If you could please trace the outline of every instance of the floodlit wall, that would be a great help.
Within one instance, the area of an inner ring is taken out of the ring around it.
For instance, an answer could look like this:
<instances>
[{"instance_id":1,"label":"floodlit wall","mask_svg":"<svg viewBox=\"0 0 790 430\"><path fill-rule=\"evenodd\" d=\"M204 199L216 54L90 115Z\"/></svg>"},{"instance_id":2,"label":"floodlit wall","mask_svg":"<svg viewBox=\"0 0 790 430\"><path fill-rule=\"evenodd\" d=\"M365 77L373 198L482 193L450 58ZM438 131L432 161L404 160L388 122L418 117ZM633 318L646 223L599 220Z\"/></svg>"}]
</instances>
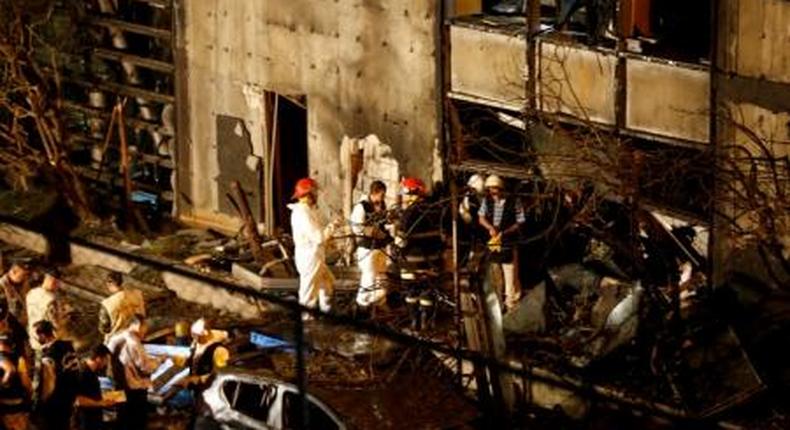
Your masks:
<instances>
[{"instance_id":1,"label":"floodlit wall","mask_svg":"<svg viewBox=\"0 0 790 430\"><path fill-rule=\"evenodd\" d=\"M190 171L180 177L181 189L189 194L179 209L181 214L208 223L231 225L235 222L233 214L221 210L224 192L217 180L219 170L217 153L223 150L223 140L217 137L217 115L238 118L240 122L235 128L239 137L248 134L252 152L239 162L239 169L254 167L263 159L266 137L263 91L306 96L309 172L325 189L322 202L325 209L338 214L343 206L341 191L345 173L341 170L340 145L343 136L364 136L374 134L391 147L403 173L421 176L428 182L438 176L433 159L439 136L439 112L437 76L437 3L422 0L376 1L337 0L333 1L295 0L246 1L223 0L185 1L183 29L188 103L186 152Z\"/></svg>"},{"instance_id":2,"label":"floodlit wall","mask_svg":"<svg viewBox=\"0 0 790 430\"><path fill-rule=\"evenodd\" d=\"M705 144L709 142L709 129L710 81L708 67L648 58L633 55L626 57L623 87L625 93L623 122L620 126L622 131L650 138ZM546 38L539 40L537 52L537 105L540 110L576 121L591 122L607 127L616 127L617 58L615 51L594 48L576 43L566 43ZM513 111L521 111L525 104L526 46L524 37L510 28L491 28L459 21L450 28L451 62L451 97Z\"/></svg>"},{"instance_id":3,"label":"floodlit wall","mask_svg":"<svg viewBox=\"0 0 790 430\"><path fill-rule=\"evenodd\" d=\"M716 283L722 283L731 271L746 272L753 279L758 279L778 287L784 287L790 283L790 275L776 259L764 259L743 235L732 235L733 224L746 231L752 232L766 244L765 234L774 238L786 261L790 260L790 216L787 211L788 158L790 154L790 48L790 2L782 0L732 0L723 3L719 16L719 65L723 73L719 78L719 110L722 115L718 140L730 162L725 168L743 175L727 175L733 182L720 184L721 212L728 216L739 215L734 222L720 217L717 226L716 269ZM757 205L731 191L742 192L746 186L754 187ZM769 214L771 222L761 218L760 214Z\"/></svg>"},{"instance_id":4,"label":"floodlit wall","mask_svg":"<svg viewBox=\"0 0 790 430\"><path fill-rule=\"evenodd\" d=\"M710 87L709 71L705 68L680 67L664 63L629 58L626 63L627 96L625 125L627 129L698 143L709 143Z\"/></svg>"}]
</instances>

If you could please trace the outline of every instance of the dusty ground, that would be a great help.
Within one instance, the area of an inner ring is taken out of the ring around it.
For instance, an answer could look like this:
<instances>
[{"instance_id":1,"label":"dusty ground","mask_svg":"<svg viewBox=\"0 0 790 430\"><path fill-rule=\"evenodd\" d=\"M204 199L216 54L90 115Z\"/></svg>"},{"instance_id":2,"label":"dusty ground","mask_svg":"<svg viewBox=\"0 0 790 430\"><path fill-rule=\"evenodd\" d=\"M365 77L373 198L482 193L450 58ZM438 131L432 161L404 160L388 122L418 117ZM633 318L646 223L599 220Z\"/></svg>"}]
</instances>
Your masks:
<instances>
[{"instance_id":1,"label":"dusty ground","mask_svg":"<svg viewBox=\"0 0 790 430\"><path fill-rule=\"evenodd\" d=\"M477 413L475 408L468 400L453 389L441 365L431 356L408 347L319 321L305 322L306 364L308 389L320 398L326 397L332 400L331 405L355 428L434 428L455 427L473 420ZM203 305L199 305L181 300L164 288L155 272L138 267L123 279L126 284L143 291L146 300L150 332L165 331L179 321L191 321L201 316L210 318L217 327L230 330L235 356L246 359L234 364L247 368L263 369L280 379L294 381L296 372L295 355L291 352L256 353L248 341L250 330L256 330L288 340L295 337L294 323L289 314L276 310L263 313L259 319L249 320ZM70 332L78 347L83 351L100 341L97 325L99 301L107 295L101 282L108 270L95 266L71 266L62 268L65 296L74 310ZM152 419L150 428L181 429L189 422L190 411L161 410ZM26 252L7 244L0 244L0 248L8 258ZM340 297L341 308L347 308L350 297Z\"/></svg>"}]
</instances>

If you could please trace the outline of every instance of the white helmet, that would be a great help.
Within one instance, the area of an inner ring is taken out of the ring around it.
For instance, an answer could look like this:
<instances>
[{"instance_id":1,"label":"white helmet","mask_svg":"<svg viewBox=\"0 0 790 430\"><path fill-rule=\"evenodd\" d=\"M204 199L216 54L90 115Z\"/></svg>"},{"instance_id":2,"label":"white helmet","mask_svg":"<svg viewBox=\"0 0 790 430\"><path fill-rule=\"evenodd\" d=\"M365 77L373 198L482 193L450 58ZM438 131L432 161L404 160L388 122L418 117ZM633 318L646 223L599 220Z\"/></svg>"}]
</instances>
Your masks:
<instances>
[{"instance_id":1,"label":"white helmet","mask_svg":"<svg viewBox=\"0 0 790 430\"><path fill-rule=\"evenodd\" d=\"M467 186L473 189L478 193L482 193L484 190L484 185L485 181L482 175L478 174L474 174L467 180Z\"/></svg>"},{"instance_id":2,"label":"white helmet","mask_svg":"<svg viewBox=\"0 0 790 430\"><path fill-rule=\"evenodd\" d=\"M499 176L495 175L490 175L486 178L485 183L485 188L494 188L494 187L502 189L504 188L504 182Z\"/></svg>"},{"instance_id":3,"label":"white helmet","mask_svg":"<svg viewBox=\"0 0 790 430\"><path fill-rule=\"evenodd\" d=\"M206 328L207 323L204 318L200 318L194 322L191 326L190 332L194 336L201 336L207 333L207 326Z\"/></svg>"}]
</instances>

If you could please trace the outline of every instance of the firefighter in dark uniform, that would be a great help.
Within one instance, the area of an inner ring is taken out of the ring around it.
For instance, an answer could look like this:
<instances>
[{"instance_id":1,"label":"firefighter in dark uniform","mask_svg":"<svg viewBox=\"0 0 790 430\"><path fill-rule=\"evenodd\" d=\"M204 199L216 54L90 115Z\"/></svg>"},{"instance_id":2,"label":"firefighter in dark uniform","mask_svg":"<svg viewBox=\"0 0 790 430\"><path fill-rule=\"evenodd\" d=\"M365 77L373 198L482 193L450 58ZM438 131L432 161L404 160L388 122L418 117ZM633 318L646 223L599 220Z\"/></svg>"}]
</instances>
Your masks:
<instances>
[{"instance_id":1,"label":"firefighter in dark uniform","mask_svg":"<svg viewBox=\"0 0 790 430\"><path fill-rule=\"evenodd\" d=\"M444 245L440 227L441 213L438 207L425 201L426 188L423 182L416 178L406 177L401 182L401 210L395 234L395 244L400 250L399 262L401 283L406 287L405 303L409 307L412 319L412 330L419 331L427 327L434 310L435 299L431 287L431 282L437 282L441 268Z\"/></svg>"}]
</instances>

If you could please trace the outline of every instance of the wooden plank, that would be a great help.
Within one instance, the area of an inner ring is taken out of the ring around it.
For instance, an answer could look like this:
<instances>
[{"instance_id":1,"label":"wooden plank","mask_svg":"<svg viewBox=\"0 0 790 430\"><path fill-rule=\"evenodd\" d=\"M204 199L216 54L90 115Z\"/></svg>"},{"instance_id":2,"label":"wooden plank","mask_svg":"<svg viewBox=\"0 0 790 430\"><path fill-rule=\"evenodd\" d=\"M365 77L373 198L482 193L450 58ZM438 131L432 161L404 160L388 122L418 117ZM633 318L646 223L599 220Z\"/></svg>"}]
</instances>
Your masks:
<instances>
[{"instance_id":1,"label":"wooden plank","mask_svg":"<svg viewBox=\"0 0 790 430\"><path fill-rule=\"evenodd\" d=\"M62 80L90 89L97 89L122 95L131 97L140 98L150 101L155 102L172 104L176 101L173 95L161 93L143 88L110 82L104 81L89 81L78 78L67 77Z\"/></svg>"},{"instance_id":2,"label":"wooden plank","mask_svg":"<svg viewBox=\"0 0 790 430\"><path fill-rule=\"evenodd\" d=\"M142 153L138 152L136 155L136 159L145 163L151 164L155 164L161 167L169 169L173 169L176 167L170 157L154 154ZM103 144L103 140L76 133L71 135L67 138L67 142L72 145L72 149L89 149L96 144Z\"/></svg>"},{"instance_id":3,"label":"wooden plank","mask_svg":"<svg viewBox=\"0 0 790 430\"><path fill-rule=\"evenodd\" d=\"M143 129L166 136L173 136L173 131L163 126L150 121L148 121L136 118L126 118L126 125L138 129ZM109 120L111 113L112 112L102 109L86 106L76 102L65 100L63 103L66 108L79 111L88 115L95 117L103 118Z\"/></svg>"},{"instance_id":4,"label":"wooden plank","mask_svg":"<svg viewBox=\"0 0 790 430\"><path fill-rule=\"evenodd\" d=\"M172 0L133 0L140 3L145 3L153 7L163 8L167 8L172 6Z\"/></svg>"},{"instance_id":5,"label":"wooden plank","mask_svg":"<svg viewBox=\"0 0 790 430\"><path fill-rule=\"evenodd\" d=\"M143 57L112 49L102 48L95 48L94 51L95 56L102 59L128 63L148 69L165 73L173 73L175 69L174 65L169 62Z\"/></svg>"},{"instance_id":6,"label":"wooden plank","mask_svg":"<svg viewBox=\"0 0 790 430\"><path fill-rule=\"evenodd\" d=\"M172 31L165 29L157 28L141 24L124 21L116 19L101 17L91 17L88 21L92 24L110 28L116 28L123 31L161 39L171 39L172 35Z\"/></svg>"}]
</instances>

